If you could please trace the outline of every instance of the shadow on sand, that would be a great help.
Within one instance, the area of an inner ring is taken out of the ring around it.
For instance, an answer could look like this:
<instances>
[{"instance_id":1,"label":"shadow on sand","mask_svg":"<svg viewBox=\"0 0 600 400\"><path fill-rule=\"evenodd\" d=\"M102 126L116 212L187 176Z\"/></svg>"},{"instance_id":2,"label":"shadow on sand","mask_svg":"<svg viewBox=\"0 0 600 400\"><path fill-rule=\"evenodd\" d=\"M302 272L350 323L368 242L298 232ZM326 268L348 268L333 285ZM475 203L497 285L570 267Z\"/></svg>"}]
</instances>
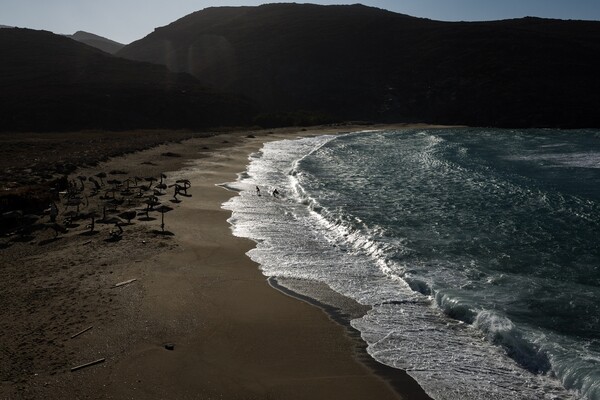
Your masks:
<instances>
[{"instance_id":1,"label":"shadow on sand","mask_svg":"<svg viewBox=\"0 0 600 400\"><path fill-rule=\"evenodd\" d=\"M100 232L95 230L93 231L87 231L80 234L80 236L94 236L100 233Z\"/></svg>"},{"instance_id":2,"label":"shadow on sand","mask_svg":"<svg viewBox=\"0 0 600 400\"><path fill-rule=\"evenodd\" d=\"M168 236L172 236L176 235L174 233L169 231L154 230L151 232L157 235Z\"/></svg>"},{"instance_id":3,"label":"shadow on sand","mask_svg":"<svg viewBox=\"0 0 600 400\"><path fill-rule=\"evenodd\" d=\"M110 243L113 242L119 242L122 238L122 236L118 235L114 235L104 240L104 242Z\"/></svg>"},{"instance_id":4,"label":"shadow on sand","mask_svg":"<svg viewBox=\"0 0 600 400\"><path fill-rule=\"evenodd\" d=\"M24 236L19 236L12 239L10 240L13 242L22 242L24 243L29 242L35 239L36 238L32 235L22 235Z\"/></svg>"},{"instance_id":5,"label":"shadow on sand","mask_svg":"<svg viewBox=\"0 0 600 400\"><path fill-rule=\"evenodd\" d=\"M61 237L54 237L56 238L47 239L39 242L39 245L42 246L58 241L64 239Z\"/></svg>"}]
</instances>

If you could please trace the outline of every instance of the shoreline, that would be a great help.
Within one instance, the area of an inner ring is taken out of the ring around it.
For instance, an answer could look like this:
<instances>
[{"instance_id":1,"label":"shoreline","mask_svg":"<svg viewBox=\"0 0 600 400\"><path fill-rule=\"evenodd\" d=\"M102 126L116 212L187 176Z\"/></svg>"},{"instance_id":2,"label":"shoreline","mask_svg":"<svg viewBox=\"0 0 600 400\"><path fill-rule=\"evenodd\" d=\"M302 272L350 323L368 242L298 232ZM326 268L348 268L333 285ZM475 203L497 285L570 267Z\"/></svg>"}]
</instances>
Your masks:
<instances>
[{"instance_id":1,"label":"shoreline","mask_svg":"<svg viewBox=\"0 0 600 400\"><path fill-rule=\"evenodd\" d=\"M180 144L170 144L109 160L102 168L130 168L150 160L158 165L140 167L143 172L167 171L169 179L184 177L192 180L191 195L165 216L165 225L174 236L148 236L149 228L157 228L160 219L149 223L147 228L138 225L128 226L123 241L107 246L93 238L84 242L74 234L31 256L25 249L22 258L34 265L43 261L53 266L60 282L77 276L73 270L84 264L91 270L78 276L77 286L85 282L94 294L75 295L70 298L73 303L83 303L97 295L99 304L73 305L75 313L92 315L69 323L70 332L91 323L95 328L75 340L64 339L65 332L57 328L45 334L63 356L60 364L36 364L38 358L54 358L54 352L37 350L44 346L13 344L33 354L22 365L34 364L29 376L8 380L3 377L0 393L8 398L181 398L333 398L426 398L403 380L386 373L367 353L359 335L351 332L317 304L305 305L301 298L272 289L258 267L245 253L255 245L251 241L234 237L227 221L231 213L220 208L222 203L235 194L215 185L236 180L236 174L245 171L249 154L259 149L267 141L348 131L348 126L314 130L282 130L275 133L247 131L187 140ZM67 367L104 357L107 362L73 373ZM97 253L97 257L80 256L75 261L72 246L88 246ZM167 150L184 153L182 159L160 159L156 157ZM114 289L111 284L137 278L133 284ZM51 319L55 309L37 311ZM60 285L47 278L43 283L49 288ZM36 324L31 322L11 330L30 328ZM77 170L88 175L99 167ZM52 299L64 304L58 292ZM173 344L174 350L165 350L165 344ZM94 277L94 283L87 282L89 276ZM53 365L50 372L45 371L47 365ZM9 310L2 308L5 319ZM59 276L71 271L71 276Z\"/></svg>"},{"instance_id":2,"label":"shoreline","mask_svg":"<svg viewBox=\"0 0 600 400\"><path fill-rule=\"evenodd\" d=\"M298 300L320 309L329 316L333 322L345 328L345 334L350 338L355 341L356 360L368 368L390 385L393 389L402 399L405 398L419 400L432 400L411 376L405 371L382 364L374 359L367 351L367 345L362 338L360 332L350 324L351 316L343 310L343 306L339 306L322 302L309 296L298 293L293 290L279 284L276 278L270 277L267 281L272 288ZM347 301L350 299L327 288L331 292Z\"/></svg>"}]
</instances>

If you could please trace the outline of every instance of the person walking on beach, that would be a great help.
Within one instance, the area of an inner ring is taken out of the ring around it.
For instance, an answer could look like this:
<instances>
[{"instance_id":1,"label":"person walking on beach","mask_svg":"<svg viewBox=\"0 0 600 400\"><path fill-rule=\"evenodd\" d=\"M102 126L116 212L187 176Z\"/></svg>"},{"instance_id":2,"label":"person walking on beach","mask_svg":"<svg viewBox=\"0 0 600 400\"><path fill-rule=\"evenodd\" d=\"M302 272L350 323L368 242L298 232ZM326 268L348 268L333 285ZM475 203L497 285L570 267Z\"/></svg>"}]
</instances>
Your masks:
<instances>
[{"instance_id":1,"label":"person walking on beach","mask_svg":"<svg viewBox=\"0 0 600 400\"><path fill-rule=\"evenodd\" d=\"M256 194L259 196L261 196L261 194L259 186L256 186Z\"/></svg>"},{"instance_id":2,"label":"person walking on beach","mask_svg":"<svg viewBox=\"0 0 600 400\"><path fill-rule=\"evenodd\" d=\"M274 189L272 193L273 197L278 198L279 194L280 194L278 190L276 189Z\"/></svg>"}]
</instances>

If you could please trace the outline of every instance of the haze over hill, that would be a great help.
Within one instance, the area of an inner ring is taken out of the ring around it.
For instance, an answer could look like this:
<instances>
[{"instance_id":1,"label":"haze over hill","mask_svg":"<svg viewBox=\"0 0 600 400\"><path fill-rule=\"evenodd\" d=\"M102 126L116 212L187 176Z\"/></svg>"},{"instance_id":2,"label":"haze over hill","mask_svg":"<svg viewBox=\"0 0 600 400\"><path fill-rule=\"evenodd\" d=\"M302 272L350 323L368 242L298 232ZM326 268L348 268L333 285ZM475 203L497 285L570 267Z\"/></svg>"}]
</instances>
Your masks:
<instances>
[{"instance_id":1,"label":"haze over hill","mask_svg":"<svg viewBox=\"0 0 600 400\"><path fill-rule=\"evenodd\" d=\"M256 7L227 7L209 8L184 17L123 48L117 55L131 59L166 65L170 70L191 73L203 83L217 89L241 94L256 101L274 123L281 122L274 114L304 110L317 114L346 119L370 119L392 121L423 121L435 123L524 127L537 126L567 127L600 126L600 81L597 76L600 66L600 22L552 20L533 18L489 22L453 23L421 19L360 5L344 6L321 6L305 4L272 4Z\"/></svg>"},{"instance_id":2,"label":"haze over hill","mask_svg":"<svg viewBox=\"0 0 600 400\"><path fill-rule=\"evenodd\" d=\"M114 54L124 47L125 45L109 39L90 33L83 31L79 31L71 35L65 35L70 38L101 50L111 54Z\"/></svg>"},{"instance_id":3,"label":"haze over hill","mask_svg":"<svg viewBox=\"0 0 600 400\"><path fill-rule=\"evenodd\" d=\"M86 45L49 32L24 29L1 29L0 34L0 53L4 57L0 67L0 130L64 131L86 129L177 128L195 128L248 121L252 111L246 102L230 96L222 95L204 87L190 75L169 72L165 67L118 58Z\"/></svg>"}]
</instances>

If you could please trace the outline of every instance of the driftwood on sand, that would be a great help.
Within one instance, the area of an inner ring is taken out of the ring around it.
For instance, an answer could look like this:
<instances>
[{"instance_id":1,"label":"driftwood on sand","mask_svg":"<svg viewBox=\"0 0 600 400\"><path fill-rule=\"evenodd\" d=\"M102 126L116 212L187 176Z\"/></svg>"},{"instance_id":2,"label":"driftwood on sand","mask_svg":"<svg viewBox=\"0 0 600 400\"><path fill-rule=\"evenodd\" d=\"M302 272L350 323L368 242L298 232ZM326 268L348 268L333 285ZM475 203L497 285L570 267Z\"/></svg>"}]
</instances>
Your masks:
<instances>
[{"instance_id":1,"label":"driftwood on sand","mask_svg":"<svg viewBox=\"0 0 600 400\"><path fill-rule=\"evenodd\" d=\"M71 339L73 339L92 329L93 327L93 325L92 325L77 333L71 336Z\"/></svg>"},{"instance_id":2,"label":"driftwood on sand","mask_svg":"<svg viewBox=\"0 0 600 400\"><path fill-rule=\"evenodd\" d=\"M136 281L138 280L135 278L133 279L132 279L115 284L115 287L119 287L122 286L127 285Z\"/></svg>"},{"instance_id":3,"label":"driftwood on sand","mask_svg":"<svg viewBox=\"0 0 600 400\"><path fill-rule=\"evenodd\" d=\"M102 358L97 360L83 364L79 365L75 367L71 368L71 372L74 372L81 369L95 365L102 363L105 361L105 358Z\"/></svg>"}]
</instances>

